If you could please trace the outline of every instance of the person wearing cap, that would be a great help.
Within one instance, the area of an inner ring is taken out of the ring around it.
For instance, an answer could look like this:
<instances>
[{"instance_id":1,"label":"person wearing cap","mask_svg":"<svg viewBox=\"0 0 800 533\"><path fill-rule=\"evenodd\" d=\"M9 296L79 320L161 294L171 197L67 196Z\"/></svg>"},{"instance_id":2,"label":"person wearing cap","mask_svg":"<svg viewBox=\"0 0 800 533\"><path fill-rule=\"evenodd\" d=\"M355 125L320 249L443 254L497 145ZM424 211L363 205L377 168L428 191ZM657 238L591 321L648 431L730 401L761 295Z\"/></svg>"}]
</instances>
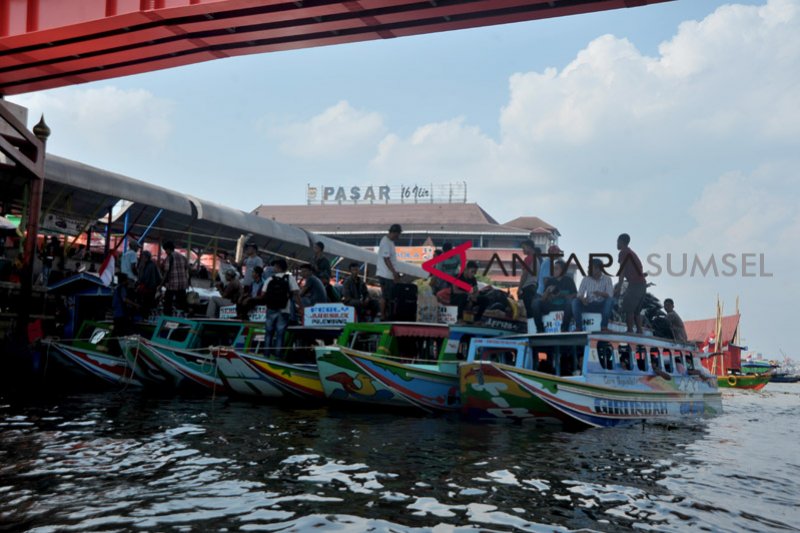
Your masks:
<instances>
[{"instance_id":1,"label":"person wearing cap","mask_svg":"<svg viewBox=\"0 0 800 533\"><path fill-rule=\"evenodd\" d=\"M537 278L537 297L542 297L545 287L546 280L552 276L553 268L553 262L564 255L562 251L557 245L551 245L548 250L547 257L540 260L540 266Z\"/></svg>"},{"instance_id":2,"label":"person wearing cap","mask_svg":"<svg viewBox=\"0 0 800 533\"><path fill-rule=\"evenodd\" d=\"M234 270L227 270L223 273L226 280L225 284L218 282L216 288L222 294L219 296L214 296L209 299L205 315L209 318L217 318L220 306L226 306L235 305L239 300L241 296L241 286L237 278Z\"/></svg>"},{"instance_id":3,"label":"person wearing cap","mask_svg":"<svg viewBox=\"0 0 800 533\"><path fill-rule=\"evenodd\" d=\"M583 331L582 312L601 312L601 330L607 330L614 302L613 295L613 284L611 278L603 272L603 261L596 258L591 261L589 276L583 278L579 287L577 296L572 302L572 310L576 325L576 331Z\"/></svg>"},{"instance_id":4,"label":"person wearing cap","mask_svg":"<svg viewBox=\"0 0 800 533\"><path fill-rule=\"evenodd\" d=\"M317 304L328 302L328 297L323 283L316 274L313 264L303 264L300 268L300 275L303 280L303 285L300 291L300 296L304 307L311 307Z\"/></svg>"},{"instance_id":5,"label":"person wearing cap","mask_svg":"<svg viewBox=\"0 0 800 533\"><path fill-rule=\"evenodd\" d=\"M244 288L247 289L253 284L253 269L256 267L261 267L263 272L264 263L262 259L258 254L258 246L253 242L248 242L246 245L246 254L242 262L243 278L241 283Z\"/></svg>"},{"instance_id":6,"label":"person wearing cap","mask_svg":"<svg viewBox=\"0 0 800 533\"><path fill-rule=\"evenodd\" d=\"M393 296L394 288L395 284L400 280L400 275L397 269L397 263L395 242L398 240L402 232L402 227L398 224L392 224L388 231L387 235L383 236L380 242L378 253L377 268L376 274L379 280L381 288L381 292L380 309L382 320L390 320L391 307L390 303Z\"/></svg>"}]
</instances>

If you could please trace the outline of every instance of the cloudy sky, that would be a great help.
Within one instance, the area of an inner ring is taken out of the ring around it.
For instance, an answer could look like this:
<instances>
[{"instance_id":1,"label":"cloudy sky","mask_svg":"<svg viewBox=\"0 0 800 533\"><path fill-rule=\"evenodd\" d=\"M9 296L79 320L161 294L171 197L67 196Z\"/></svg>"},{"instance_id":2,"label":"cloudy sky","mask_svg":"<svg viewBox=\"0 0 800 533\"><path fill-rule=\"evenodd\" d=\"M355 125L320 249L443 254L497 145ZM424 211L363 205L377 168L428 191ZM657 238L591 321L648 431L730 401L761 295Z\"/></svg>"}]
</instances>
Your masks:
<instances>
[{"instance_id":1,"label":"cloudy sky","mask_svg":"<svg viewBox=\"0 0 800 533\"><path fill-rule=\"evenodd\" d=\"M48 147L51 152L248 211L261 204L303 204L306 185L345 185L467 182L470 197L502 223L521 215L537 215L561 229L562 247L583 257L593 252L613 252L617 234L628 231L639 255L660 254L661 275L651 277L658 298L672 297L684 319L713 316L717 293L731 312L737 295L741 297L742 333L749 348L774 357L781 349L798 358L791 325L800 285L792 269L800 260L800 10L800 0L764 0L739 2L680 0L654 6L441 34L229 59L115 80L8 98L31 108L32 122L43 111L53 131ZM706 265L713 255L719 266L719 276L689 275L696 254ZM671 254L673 272L681 272L683 254L687 254L689 270L683 277L666 274L666 255ZM721 265L724 253L737 269Z\"/></svg>"}]
</instances>

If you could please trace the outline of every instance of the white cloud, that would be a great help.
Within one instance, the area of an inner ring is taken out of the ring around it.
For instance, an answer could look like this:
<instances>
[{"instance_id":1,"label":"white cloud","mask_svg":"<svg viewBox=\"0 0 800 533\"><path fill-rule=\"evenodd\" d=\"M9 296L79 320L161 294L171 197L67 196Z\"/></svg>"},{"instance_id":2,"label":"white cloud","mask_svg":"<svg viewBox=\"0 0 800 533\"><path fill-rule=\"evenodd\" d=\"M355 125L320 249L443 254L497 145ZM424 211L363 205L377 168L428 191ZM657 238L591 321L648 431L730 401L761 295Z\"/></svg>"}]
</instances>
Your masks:
<instances>
[{"instance_id":1,"label":"white cloud","mask_svg":"<svg viewBox=\"0 0 800 533\"><path fill-rule=\"evenodd\" d=\"M174 106L172 102L155 96L147 90L139 89L124 90L111 85L97 88L67 88L16 96L9 99L29 108L29 119L36 123L40 114L44 113L46 121L53 132L48 143L48 150L62 155L79 154L95 150L125 151L136 154L153 154L162 150L172 131L171 117Z\"/></svg>"},{"instance_id":2,"label":"white cloud","mask_svg":"<svg viewBox=\"0 0 800 533\"><path fill-rule=\"evenodd\" d=\"M289 155L297 157L328 158L344 158L359 152L368 152L374 149L386 131L381 114L374 112L368 112L355 109L346 101L341 101L306 121L290 123L270 128L269 133L272 138L278 140L281 151Z\"/></svg>"}]
</instances>

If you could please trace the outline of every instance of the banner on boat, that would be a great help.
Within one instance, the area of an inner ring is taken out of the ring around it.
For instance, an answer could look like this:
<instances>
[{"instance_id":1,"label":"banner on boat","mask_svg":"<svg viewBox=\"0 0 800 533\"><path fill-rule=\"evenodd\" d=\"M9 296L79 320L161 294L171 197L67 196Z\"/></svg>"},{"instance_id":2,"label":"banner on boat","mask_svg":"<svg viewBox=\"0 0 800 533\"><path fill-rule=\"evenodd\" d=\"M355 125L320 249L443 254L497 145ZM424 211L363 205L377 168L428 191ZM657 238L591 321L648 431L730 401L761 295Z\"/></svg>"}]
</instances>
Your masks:
<instances>
[{"instance_id":1,"label":"banner on boat","mask_svg":"<svg viewBox=\"0 0 800 533\"><path fill-rule=\"evenodd\" d=\"M253 322L262 322L266 320L266 313L267 309L265 305L260 305L253 308L248 314L248 319ZM237 317L236 305L229 306L220 307L219 316L222 319L236 319Z\"/></svg>"},{"instance_id":2,"label":"banner on boat","mask_svg":"<svg viewBox=\"0 0 800 533\"><path fill-rule=\"evenodd\" d=\"M304 326L342 326L355 321L355 310L353 307L337 303L335 304L318 304L304 309Z\"/></svg>"}]
</instances>

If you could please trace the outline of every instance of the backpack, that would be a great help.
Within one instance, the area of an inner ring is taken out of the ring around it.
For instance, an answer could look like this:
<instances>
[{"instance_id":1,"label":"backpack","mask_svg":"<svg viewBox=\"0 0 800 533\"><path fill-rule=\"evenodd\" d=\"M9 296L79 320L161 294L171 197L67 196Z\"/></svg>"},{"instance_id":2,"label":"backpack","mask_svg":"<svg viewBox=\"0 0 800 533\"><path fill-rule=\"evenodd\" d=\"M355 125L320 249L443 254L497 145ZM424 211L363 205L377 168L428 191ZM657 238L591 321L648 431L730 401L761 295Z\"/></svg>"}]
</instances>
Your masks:
<instances>
[{"instance_id":1,"label":"backpack","mask_svg":"<svg viewBox=\"0 0 800 533\"><path fill-rule=\"evenodd\" d=\"M270 279L267 285L264 296L265 305L271 310L283 310L289 301L290 295L290 288L288 274L281 275L275 274Z\"/></svg>"}]
</instances>

